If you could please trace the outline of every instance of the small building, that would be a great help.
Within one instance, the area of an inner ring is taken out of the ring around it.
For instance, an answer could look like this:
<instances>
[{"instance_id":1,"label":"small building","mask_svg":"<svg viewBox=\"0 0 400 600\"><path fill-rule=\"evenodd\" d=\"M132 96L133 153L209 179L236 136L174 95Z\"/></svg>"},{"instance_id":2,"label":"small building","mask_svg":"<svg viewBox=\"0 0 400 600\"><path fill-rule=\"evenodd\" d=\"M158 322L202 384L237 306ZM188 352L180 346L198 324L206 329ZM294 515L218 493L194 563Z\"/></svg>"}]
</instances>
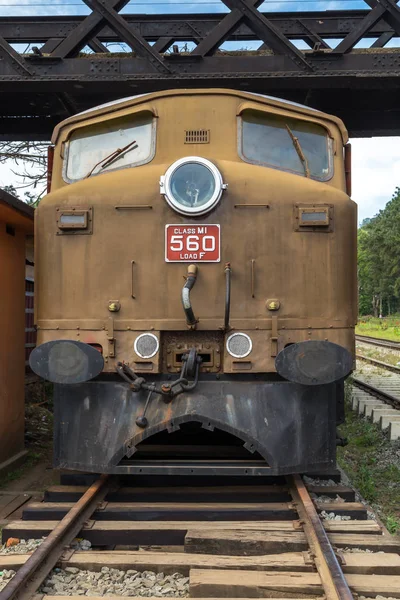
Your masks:
<instances>
[{"instance_id":1,"label":"small building","mask_svg":"<svg viewBox=\"0 0 400 600\"><path fill-rule=\"evenodd\" d=\"M24 394L25 372L25 302L26 254L27 239L32 240L34 220L34 209L5 191L0 190L0 350L0 472L18 464L25 454L24 447Z\"/></svg>"}]
</instances>

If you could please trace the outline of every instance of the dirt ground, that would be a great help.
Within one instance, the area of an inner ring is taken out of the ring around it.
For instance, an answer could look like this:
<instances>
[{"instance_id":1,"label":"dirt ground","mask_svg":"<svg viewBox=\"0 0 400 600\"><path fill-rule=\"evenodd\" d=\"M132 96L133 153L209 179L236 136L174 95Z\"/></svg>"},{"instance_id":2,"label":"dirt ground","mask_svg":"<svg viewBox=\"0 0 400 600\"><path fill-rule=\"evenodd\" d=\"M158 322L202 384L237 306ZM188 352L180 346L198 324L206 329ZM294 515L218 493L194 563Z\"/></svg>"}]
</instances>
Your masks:
<instances>
[{"instance_id":1,"label":"dirt ground","mask_svg":"<svg viewBox=\"0 0 400 600\"><path fill-rule=\"evenodd\" d=\"M51 485L59 483L59 472L52 467L52 441L53 431L52 388L40 382L34 382L26 386L25 440L25 447L28 453L20 467L0 476L0 494L6 492L20 492L32 491L41 492Z\"/></svg>"},{"instance_id":2,"label":"dirt ground","mask_svg":"<svg viewBox=\"0 0 400 600\"><path fill-rule=\"evenodd\" d=\"M3 492L43 492L48 486L59 484L59 471L52 468L52 450L50 448L47 454L43 454L38 460L39 462L29 460L28 454L27 464L5 476L0 478L0 494Z\"/></svg>"}]
</instances>

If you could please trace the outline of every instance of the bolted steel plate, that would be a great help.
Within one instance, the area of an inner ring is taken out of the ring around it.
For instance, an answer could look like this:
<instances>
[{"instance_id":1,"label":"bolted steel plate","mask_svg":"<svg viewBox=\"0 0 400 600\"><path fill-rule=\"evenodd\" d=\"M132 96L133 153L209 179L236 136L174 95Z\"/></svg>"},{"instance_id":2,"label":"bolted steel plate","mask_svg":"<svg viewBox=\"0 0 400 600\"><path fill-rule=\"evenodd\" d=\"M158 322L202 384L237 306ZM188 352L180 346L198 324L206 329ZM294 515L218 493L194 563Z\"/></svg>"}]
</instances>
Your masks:
<instances>
[{"instance_id":1,"label":"bolted steel plate","mask_svg":"<svg viewBox=\"0 0 400 600\"><path fill-rule=\"evenodd\" d=\"M279 375L292 382L305 385L321 385L335 382L347 376L352 369L353 363L353 359L352 355L348 350L341 346L328 341L324 341L310 340L289 345L278 354L275 360L275 366Z\"/></svg>"},{"instance_id":2,"label":"bolted steel plate","mask_svg":"<svg viewBox=\"0 0 400 600\"><path fill-rule=\"evenodd\" d=\"M38 375L45 379L54 383L65 384L72 384L81 383L94 378L103 370L104 364L104 360L102 354L96 349L89 345L82 342L71 340L56 340L42 344L34 349L30 355L29 361L31 369Z\"/></svg>"}]
</instances>

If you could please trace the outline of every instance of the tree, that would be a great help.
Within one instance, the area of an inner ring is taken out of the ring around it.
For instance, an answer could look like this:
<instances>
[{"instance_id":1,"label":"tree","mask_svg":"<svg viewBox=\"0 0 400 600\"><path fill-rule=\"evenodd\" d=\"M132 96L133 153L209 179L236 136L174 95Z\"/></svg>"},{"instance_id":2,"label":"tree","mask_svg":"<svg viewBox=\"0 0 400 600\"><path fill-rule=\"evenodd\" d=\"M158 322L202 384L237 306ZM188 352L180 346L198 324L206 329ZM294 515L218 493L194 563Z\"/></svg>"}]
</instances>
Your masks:
<instances>
[{"instance_id":1,"label":"tree","mask_svg":"<svg viewBox=\"0 0 400 600\"><path fill-rule=\"evenodd\" d=\"M364 221L358 232L358 269L359 291L359 304L360 314L368 314L372 311L375 316L382 316L399 310L400 304L400 188L397 188L392 198L383 209L372 219Z\"/></svg>"},{"instance_id":2,"label":"tree","mask_svg":"<svg viewBox=\"0 0 400 600\"><path fill-rule=\"evenodd\" d=\"M14 167L12 171L21 182L9 187L15 191L11 192L18 197L18 191L24 189L31 188L24 193L24 201L35 206L46 193L47 165L47 149L50 143L44 142L29 142L0 142L0 164L4 164L11 161ZM33 194L32 188L38 192Z\"/></svg>"}]
</instances>

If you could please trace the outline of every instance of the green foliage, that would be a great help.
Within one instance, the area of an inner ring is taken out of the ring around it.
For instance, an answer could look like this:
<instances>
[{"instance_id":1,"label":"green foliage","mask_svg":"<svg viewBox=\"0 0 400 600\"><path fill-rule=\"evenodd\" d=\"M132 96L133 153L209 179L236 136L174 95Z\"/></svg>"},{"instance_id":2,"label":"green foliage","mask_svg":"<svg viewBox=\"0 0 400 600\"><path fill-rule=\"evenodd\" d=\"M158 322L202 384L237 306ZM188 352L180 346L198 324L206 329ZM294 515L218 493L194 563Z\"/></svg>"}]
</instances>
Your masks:
<instances>
[{"instance_id":1,"label":"green foliage","mask_svg":"<svg viewBox=\"0 0 400 600\"><path fill-rule=\"evenodd\" d=\"M359 465L359 469L357 479L357 487L361 495L369 502L374 502L377 497L377 491L376 486L372 472L369 467L366 461L361 461L363 462Z\"/></svg>"},{"instance_id":2,"label":"green foliage","mask_svg":"<svg viewBox=\"0 0 400 600\"><path fill-rule=\"evenodd\" d=\"M400 530L400 518L393 515L389 515L386 519L386 526L388 530L391 534L397 534Z\"/></svg>"},{"instance_id":3,"label":"green foliage","mask_svg":"<svg viewBox=\"0 0 400 600\"><path fill-rule=\"evenodd\" d=\"M367 315L373 313L375 317L392 314L400 309L400 188L397 188L391 201L373 218L364 220L358 232L358 270L359 292L359 310L361 315Z\"/></svg>"},{"instance_id":4,"label":"green foliage","mask_svg":"<svg viewBox=\"0 0 400 600\"><path fill-rule=\"evenodd\" d=\"M400 318L397 314L390 317L385 317L381 319L368 316L361 316L356 327L356 334L364 335L396 341L400 341Z\"/></svg>"},{"instance_id":5,"label":"green foliage","mask_svg":"<svg viewBox=\"0 0 400 600\"><path fill-rule=\"evenodd\" d=\"M397 455L400 443L390 442L377 425L364 418L360 418L351 408L351 383L346 381L345 394L346 423L339 427L340 435L347 438L349 443L346 447L338 448L338 462L340 466L346 473L354 486L386 525L391 534L400 534L400 508L399 504L400 482L400 465Z\"/></svg>"}]
</instances>

